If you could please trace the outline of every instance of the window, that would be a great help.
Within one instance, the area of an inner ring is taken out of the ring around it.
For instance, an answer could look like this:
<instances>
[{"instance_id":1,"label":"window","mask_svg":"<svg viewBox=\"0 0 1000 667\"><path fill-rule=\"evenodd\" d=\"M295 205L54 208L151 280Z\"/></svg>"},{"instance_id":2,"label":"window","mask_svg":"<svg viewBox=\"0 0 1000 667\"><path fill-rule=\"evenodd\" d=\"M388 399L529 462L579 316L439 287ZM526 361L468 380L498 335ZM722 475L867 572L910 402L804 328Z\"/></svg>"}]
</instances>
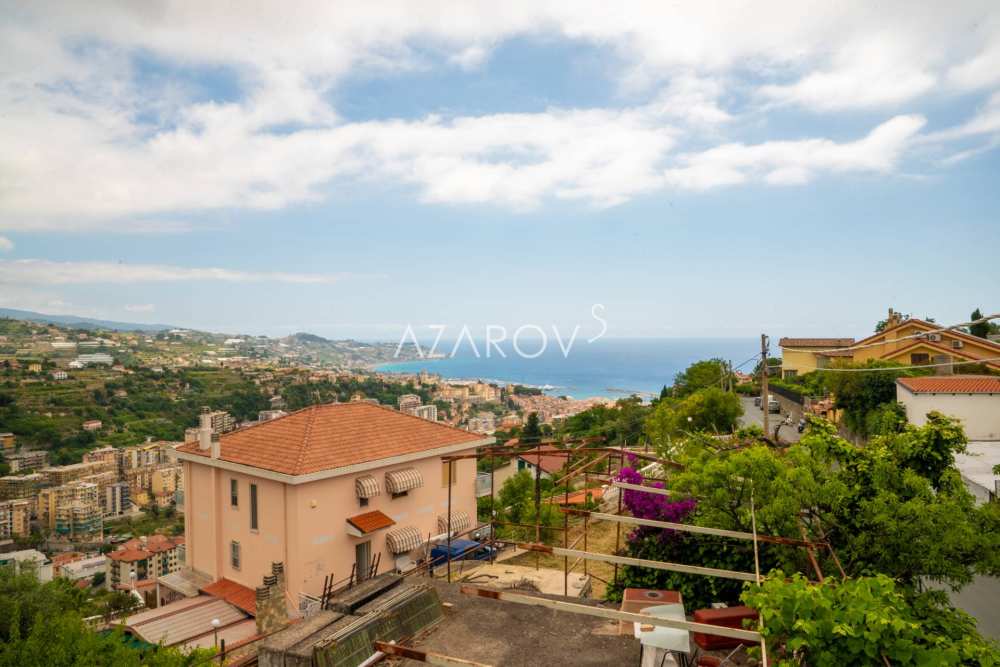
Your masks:
<instances>
[{"instance_id":1,"label":"window","mask_svg":"<svg viewBox=\"0 0 1000 667\"><path fill-rule=\"evenodd\" d=\"M369 503L369 499L364 497L360 497L359 500L360 507L367 507Z\"/></svg>"},{"instance_id":2,"label":"window","mask_svg":"<svg viewBox=\"0 0 1000 667\"><path fill-rule=\"evenodd\" d=\"M911 359L910 361L911 365L928 364L929 362L929 355L921 353L915 353L911 355Z\"/></svg>"},{"instance_id":3,"label":"window","mask_svg":"<svg viewBox=\"0 0 1000 667\"><path fill-rule=\"evenodd\" d=\"M455 484L456 480L456 461L442 462L442 488L446 488L450 484Z\"/></svg>"},{"instance_id":4,"label":"window","mask_svg":"<svg viewBox=\"0 0 1000 667\"><path fill-rule=\"evenodd\" d=\"M231 541L231 565L233 569L240 570L240 544L236 541Z\"/></svg>"},{"instance_id":5,"label":"window","mask_svg":"<svg viewBox=\"0 0 1000 667\"><path fill-rule=\"evenodd\" d=\"M231 479L230 486L231 506L235 508L238 507L238 479Z\"/></svg>"},{"instance_id":6,"label":"window","mask_svg":"<svg viewBox=\"0 0 1000 667\"><path fill-rule=\"evenodd\" d=\"M397 493L392 493L391 496L392 499L396 499L398 498L405 497L408 495L408 491L405 491Z\"/></svg>"},{"instance_id":7,"label":"window","mask_svg":"<svg viewBox=\"0 0 1000 667\"><path fill-rule=\"evenodd\" d=\"M258 504L257 485L252 483L250 485L250 529L255 531L258 530Z\"/></svg>"}]
</instances>

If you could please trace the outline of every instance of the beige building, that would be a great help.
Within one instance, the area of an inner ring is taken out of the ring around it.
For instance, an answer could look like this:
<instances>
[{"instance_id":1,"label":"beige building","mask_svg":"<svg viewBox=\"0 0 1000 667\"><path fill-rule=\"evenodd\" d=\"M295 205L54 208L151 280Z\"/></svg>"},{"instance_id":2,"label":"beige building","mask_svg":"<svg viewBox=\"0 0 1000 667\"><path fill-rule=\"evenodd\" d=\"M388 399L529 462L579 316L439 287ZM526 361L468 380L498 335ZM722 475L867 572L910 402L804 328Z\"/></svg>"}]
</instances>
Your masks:
<instances>
[{"instance_id":1,"label":"beige building","mask_svg":"<svg viewBox=\"0 0 1000 667\"><path fill-rule=\"evenodd\" d=\"M38 506L37 511L40 524L58 537L74 540L95 540L103 537L103 510L98 485L90 482L75 481L61 486L45 488L38 492Z\"/></svg>"},{"instance_id":2,"label":"beige building","mask_svg":"<svg viewBox=\"0 0 1000 667\"><path fill-rule=\"evenodd\" d=\"M117 471L114 462L97 461L43 468L40 472L45 477L45 484L49 486L60 486L89 476L107 472Z\"/></svg>"},{"instance_id":3,"label":"beige building","mask_svg":"<svg viewBox=\"0 0 1000 667\"><path fill-rule=\"evenodd\" d=\"M905 408L908 421L917 426L925 425L928 412L934 411L960 419L967 438L971 441L1000 441L1000 376L928 376L901 378L897 380L897 399Z\"/></svg>"},{"instance_id":4,"label":"beige building","mask_svg":"<svg viewBox=\"0 0 1000 667\"><path fill-rule=\"evenodd\" d=\"M5 458L10 467L12 472L16 473L28 470L34 470L46 467L48 464L48 452L41 450L23 450L15 454L9 454Z\"/></svg>"},{"instance_id":5,"label":"beige building","mask_svg":"<svg viewBox=\"0 0 1000 667\"><path fill-rule=\"evenodd\" d=\"M178 488L178 478L182 476L183 470L182 465L166 465L158 468L151 473L150 493L152 500L160 507L165 507L173 502L175 498L175 494Z\"/></svg>"},{"instance_id":6,"label":"beige building","mask_svg":"<svg viewBox=\"0 0 1000 667\"><path fill-rule=\"evenodd\" d=\"M142 595L150 608L158 607L156 593L156 578L178 571L182 565L183 537L170 537L158 534L131 539L107 554L107 568L106 585L109 590L134 590Z\"/></svg>"},{"instance_id":7,"label":"beige building","mask_svg":"<svg viewBox=\"0 0 1000 667\"><path fill-rule=\"evenodd\" d=\"M33 473L22 475L13 475L0 477L0 500L4 500L28 498L34 498L36 493L45 483L46 477L40 473Z\"/></svg>"},{"instance_id":8,"label":"beige building","mask_svg":"<svg viewBox=\"0 0 1000 667\"><path fill-rule=\"evenodd\" d=\"M271 562L284 562L290 598L297 605L301 594L319 596L326 576L345 581L350 577L366 578L377 564L379 573L418 559L428 538L447 532L450 496L452 534L459 535L476 527L475 458L443 462L441 456L473 453L477 447L492 444L494 440L366 402L356 402L316 406L214 438L209 424L203 424L199 442L183 445L176 452L184 467L187 565L214 580L224 578L253 589L271 570Z\"/></svg>"},{"instance_id":9,"label":"beige building","mask_svg":"<svg viewBox=\"0 0 1000 667\"><path fill-rule=\"evenodd\" d=\"M25 499L0 501L0 539L27 536L30 532L30 522L32 503Z\"/></svg>"}]
</instances>

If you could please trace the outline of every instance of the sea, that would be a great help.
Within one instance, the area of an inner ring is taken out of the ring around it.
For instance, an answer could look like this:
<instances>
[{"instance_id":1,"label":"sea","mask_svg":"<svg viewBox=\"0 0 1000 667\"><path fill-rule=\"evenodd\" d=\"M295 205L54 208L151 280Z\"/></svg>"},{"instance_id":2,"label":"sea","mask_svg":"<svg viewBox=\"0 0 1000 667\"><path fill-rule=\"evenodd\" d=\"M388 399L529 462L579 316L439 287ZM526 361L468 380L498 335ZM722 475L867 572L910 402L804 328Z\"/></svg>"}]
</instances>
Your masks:
<instances>
[{"instance_id":1,"label":"sea","mask_svg":"<svg viewBox=\"0 0 1000 667\"><path fill-rule=\"evenodd\" d=\"M484 342L465 339L456 347L454 341L436 345L438 357L380 364L378 371L408 373L427 371L450 379L471 380L477 379L500 383L515 383L541 388L546 394L576 398L598 397L619 398L636 393L647 398L673 383L675 375L695 361L719 357L732 363L734 367L747 361L742 370L750 372L756 363L755 355L759 349L759 340L749 338L603 338L590 343L579 337L565 354L557 341L551 340L543 347L540 340L522 342L519 346L524 355L516 353L509 341L498 345L504 356L494 346L487 357Z\"/></svg>"}]
</instances>

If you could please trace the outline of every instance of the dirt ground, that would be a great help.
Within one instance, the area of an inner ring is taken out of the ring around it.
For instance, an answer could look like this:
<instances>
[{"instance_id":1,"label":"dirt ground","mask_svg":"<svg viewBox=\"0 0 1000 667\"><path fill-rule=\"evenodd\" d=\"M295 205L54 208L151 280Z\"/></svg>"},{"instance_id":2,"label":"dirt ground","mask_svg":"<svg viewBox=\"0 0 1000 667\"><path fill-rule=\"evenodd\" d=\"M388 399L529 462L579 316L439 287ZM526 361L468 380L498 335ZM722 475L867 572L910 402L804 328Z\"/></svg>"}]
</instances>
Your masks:
<instances>
[{"instance_id":1,"label":"dirt ground","mask_svg":"<svg viewBox=\"0 0 1000 667\"><path fill-rule=\"evenodd\" d=\"M616 528L621 525L614 522L589 520L586 551L613 555L616 545ZM548 568L564 570L564 558L528 552L505 561L511 564L526 566ZM596 561L590 561L585 563L587 572L610 582L614 575L614 565ZM590 598L603 600L606 587L605 583L593 577ZM570 524L568 543L571 545L583 532L583 521ZM576 573L583 573L584 561L580 561L572 571ZM623 525L621 539L623 545L629 528ZM574 548L578 550L584 550L584 544L581 539ZM570 559L571 566L574 559ZM554 546L562 546L561 543Z\"/></svg>"}]
</instances>

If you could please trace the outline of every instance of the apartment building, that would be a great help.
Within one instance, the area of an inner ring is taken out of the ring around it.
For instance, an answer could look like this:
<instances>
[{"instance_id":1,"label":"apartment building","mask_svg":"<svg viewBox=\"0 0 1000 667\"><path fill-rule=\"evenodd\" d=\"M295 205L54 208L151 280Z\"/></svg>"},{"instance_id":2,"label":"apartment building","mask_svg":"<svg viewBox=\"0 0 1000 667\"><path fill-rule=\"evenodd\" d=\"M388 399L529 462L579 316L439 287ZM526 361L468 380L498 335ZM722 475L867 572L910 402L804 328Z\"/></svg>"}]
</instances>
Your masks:
<instances>
[{"instance_id":1,"label":"apartment building","mask_svg":"<svg viewBox=\"0 0 1000 667\"><path fill-rule=\"evenodd\" d=\"M102 494L102 513L105 518L110 518L119 517L130 512L132 504L131 499L131 492L128 483L119 481L106 487Z\"/></svg>"},{"instance_id":2,"label":"apartment building","mask_svg":"<svg viewBox=\"0 0 1000 667\"><path fill-rule=\"evenodd\" d=\"M475 416L468 419L468 430L478 433L490 433L496 430L496 419L494 413L484 412L480 412Z\"/></svg>"},{"instance_id":3,"label":"apartment building","mask_svg":"<svg viewBox=\"0 0 1000 667\"><path fill-rule=\"evenodd\" d=\"M45 483L46 479L44 475L40 473L32 473L30 474L5 476L0 478L0 500L23 499L34 498L37 492Z\"/></svg>"},{"instance_id":4,"label":"apartment building","mask_svg":"<svg viewBox=\"0 0 1000 667\"><path fill-rule=\"evenodd\" d=\"M364 401L310 407L280 418L214 438L209 423L203 418L199 441L177 448L177 456L184 466L187 566L216 580L223 578L254 588L275 562L285 562L289 593L296 602L300 593L319 595L326 575L345 580L354 570L363 579L376 561L387 571L417 555L428 537L446 533L449 521L454 535L476 527L475 458L443 462L442 455L469 454L495 440Z\"/></svg>"},{"instance_id":5,"label":"apartment building","mask_svg":"<svg viewBox=\"0 0 1000 667\"><path fill-rule=\"evenodd\" d=\"M57 537L73 540L83 540L100 539L103 535L103 514L98 485L91 482L75 481L64 485L41 489L38 494L38 519L43 528L53 532Z\"/></svg>"},{"instance_id":6,"label":"apartment building","mask_svg":"<svg viewBox=\"0 0 1000 667\"><path fill-rule=\"evenodd\" d=\"M409 413L413 409L422 405L422 401L421 397L415 394L404 394L397 399L399 412Z\"/></svg>"},{"instance_id":7,"label":"apartment building","mask_svg":"<svg viewBox=\"0 0 1000 667\"><path fill-rule=\"evenodd\" d=\"M32 506L32 502L26 499L0 501L0 539L6 539L27 536L30 532L30 521Z\"/></svg>"},{"instance_id":8,"label":"apartment building","mask_svg":"<svg viewBox=\"0 0 1000 667\"><path fill-rule=\"evenodd\" d=\"M110 446L103 447L91 450L85 453L82 458L82 463L101 463L105 465L110 469L118 469L119 450Z\"/></svg>"},{"instance_id":9,"label":"apartment building","mask_svg":"<svg viewBox=\"0 0 1000 667\"><path fill-rule=\"evenodd\" d=\"M5 453L14 451L16 446L16 438L14 434L10 432L0 433L0 447Z\"/></svg>"},{"instance_id":10,"label":"apartment building","mask_svg":"<svg viewBox=\"0 0 1000 667\"><path fill-rule=\"evenodd\" d=\"M178 571L183 564L182 554L184 541L184 537L170 537L158 534L131 539L106 555L106 585L109 590L135 590L143 595L147 605L152 608L157 607L156 590L156 578Z\"/></svg>"},{"instance_id":11,"label":"apartment building","mask_svg":"<svg viewBox=\"0 0 1000 667\"><path fill-rule=\"evenodd\" d=\"M108 472L116 472L117 469L113 460L109 463L104 461L85 462L67 465L43 468L40 472L44 477L46 486L61 486L86 477Z\"/></svg>"},{"instance_id":12,"label":"apartment building","mask_svg":"<svg viewBox=\"0 0 1000 667\"><path fill-rule=\"evenodd\" d=\"M151 499L158 507L165 507L174 502L176 493L178 486L178 478L182 476L183 472L182 466L178 465L164 465L153 471L151 476L150 491Z\"/></svg>"},{"instance_id":13,"label":"apartment building","mask_svg":"<svg viewBox=\"0 0 1000 667\"><path fill-rule=\"evenodd\" d=\"M432 421L437 421L437 406L432 404L428 405L422 405L412 409L412 414L415 416Z\"/></svg>"},{"instance_id":14,"label":"apartment building","mask_svg":"<svg viewBox=\"0 0 1000 667\"><path fill-rule=\"evenodd\" d=\"M23 450L17 453L6 455L5 460L9 464L11 471L15 473L22 472L26 470L34 470L46 467L48 464L48 452L40 450Z\"/></svg>"}]
</instances>

